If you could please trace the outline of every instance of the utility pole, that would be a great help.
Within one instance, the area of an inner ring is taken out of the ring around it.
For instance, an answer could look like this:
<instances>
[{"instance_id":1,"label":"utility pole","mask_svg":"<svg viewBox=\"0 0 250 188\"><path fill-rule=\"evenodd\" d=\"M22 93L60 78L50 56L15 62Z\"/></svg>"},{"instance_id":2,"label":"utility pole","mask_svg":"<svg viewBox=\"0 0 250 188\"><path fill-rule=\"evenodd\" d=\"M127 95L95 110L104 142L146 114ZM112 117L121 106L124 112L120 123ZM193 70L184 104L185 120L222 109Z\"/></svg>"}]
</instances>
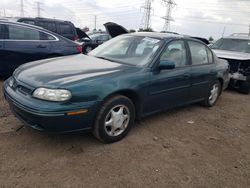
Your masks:
<instances>
[{"instance_id":1,"label":"utility pole","mask_svg":"<svg viewBox=\"0 0 250 188\"><path fill-rule=\"evenodd\" d=\"M20 2L20 16L23 17L24 17L24 1L22 0Z\"/></svg>"},{"instance_id":2,"label":"utility pole","mask_svg":"<svg viewBox=\"0 0 250 188\"><path fill-rule=\"evenodd\" d=\"M142 8L143 10L144 8L144 11L141 25L144 29L145 30L149 30L151 25L151 20L152 4L152 0L146 0L145 3L144 7L143 5Z\"/></svg>"},{"instance_id":3,"label":"utility pole","mask_svg":"<svg viewBox=\"0 0 250 188\"><path fill-rule=\"evenodd\" d=\"M173 21L172 16L171 18L172 10L176 4L174 0L162 0L165 5L167 9L166 10L166 16L164 17L162 17L165 21L163 29L163 31L168 31L170 28L170 22Z\"/></svg>"},{"instance_id":4,"label":"utility pole","mask_svg":"<svg viewBox=\"0 0 250 188\"><path fill-rule=\"evenodd\" d=\"M3 9L3 14L5 18L6 16L6 11L4 7Z\"/></svg>"},{"instance_id":5,"label":"utility pole","mask_svg":"<svg viewBox=\"0 0 250 188\"><path fill-rule=\"evenodd\" d=\"M96 30L97 20L97 16L95 14L94 19L94 30Z\"/></svg>"},{"instance_id":6,"label":"utility pole","mask_svg":"<svg viewBox=\"0 0 250 188\"><path fill-rule=\"evenodd\" d=\"M222 34L222 36L223 38L226 30L226 26L224 26Z\"/></svg>"}]
</instances>

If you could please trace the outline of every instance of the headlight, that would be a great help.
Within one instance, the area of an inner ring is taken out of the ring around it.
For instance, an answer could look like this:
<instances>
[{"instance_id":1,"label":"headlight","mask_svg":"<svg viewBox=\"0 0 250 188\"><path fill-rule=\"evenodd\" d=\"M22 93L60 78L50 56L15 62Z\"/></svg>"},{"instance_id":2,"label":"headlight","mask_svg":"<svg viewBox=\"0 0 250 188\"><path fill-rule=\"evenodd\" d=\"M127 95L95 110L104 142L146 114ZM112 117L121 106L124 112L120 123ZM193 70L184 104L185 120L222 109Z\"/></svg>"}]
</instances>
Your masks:
<instances>
[{"instance_id":1,"label":"headlight","mask_svg":"<svg viewBox=\"0 0 250 188\"><path fill-rule=\"evenodd\" d=\"M71 92L67 90L61 89L51 89L43 88L40 88L36 89L33 93L33 97L44 100L60 102L62 101L66 101L70 99L72 96Z\"/></svg>"}]
</instances>

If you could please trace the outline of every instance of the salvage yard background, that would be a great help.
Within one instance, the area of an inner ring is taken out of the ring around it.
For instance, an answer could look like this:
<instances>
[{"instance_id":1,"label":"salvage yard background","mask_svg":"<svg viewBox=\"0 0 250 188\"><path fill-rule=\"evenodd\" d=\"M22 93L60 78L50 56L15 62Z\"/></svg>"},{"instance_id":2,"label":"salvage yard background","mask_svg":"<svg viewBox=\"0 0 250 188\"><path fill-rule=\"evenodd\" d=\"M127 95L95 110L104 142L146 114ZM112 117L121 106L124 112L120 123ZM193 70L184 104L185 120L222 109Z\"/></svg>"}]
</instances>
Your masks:
<instances>
[{"instance_id":1,"label":"salvage yard background","mask_svg":"<svg viewBox=\"0 0 250 188\"><path fill-rule=\"evenodd\" d=\"M149 117L138 123L124 140L110 145L100 144L91 134L63 135L50 135L38 132L25 127L12 115L4 98L1 89L0 94L0 187L12 187L16 186L27 187L146 187L249 187L250 183L250 95L242 95L233 91L225 91L215 107L208 109L198 105L194 105L174 110ZM2 81L0 81L0 88L2 88Z\"/></svg>"}]
</instances>

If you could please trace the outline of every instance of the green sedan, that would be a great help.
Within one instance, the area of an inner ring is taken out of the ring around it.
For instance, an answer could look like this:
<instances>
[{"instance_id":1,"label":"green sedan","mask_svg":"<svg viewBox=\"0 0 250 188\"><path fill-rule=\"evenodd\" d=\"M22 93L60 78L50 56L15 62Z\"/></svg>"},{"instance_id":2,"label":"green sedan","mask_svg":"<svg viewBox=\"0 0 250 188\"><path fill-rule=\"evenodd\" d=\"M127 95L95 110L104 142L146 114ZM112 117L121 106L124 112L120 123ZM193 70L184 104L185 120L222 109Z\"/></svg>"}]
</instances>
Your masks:
<instances>
[{"instance_id":1,"label":"green sedan","mask_svg":"<svg viewBox=\"0 0 250 188\"><path fill-rule=\"evenodd\" d=\"M33 62L20 66L4 84L4 94L13 112L24 124L41 131L56 133L65 133L81 131L91 131L101 142L110 143L118 141L125 137L133 126L135 119L140 119L146 116L180 106L199 102L208 107L215 105L223 89L227 87L229 79L228 74L228 62L218 59L214 53L204 44L197 40L178 35L162 33L132 33L118 36L103 44L87 55L74 55Z\"/></svg>"}]
</instances>

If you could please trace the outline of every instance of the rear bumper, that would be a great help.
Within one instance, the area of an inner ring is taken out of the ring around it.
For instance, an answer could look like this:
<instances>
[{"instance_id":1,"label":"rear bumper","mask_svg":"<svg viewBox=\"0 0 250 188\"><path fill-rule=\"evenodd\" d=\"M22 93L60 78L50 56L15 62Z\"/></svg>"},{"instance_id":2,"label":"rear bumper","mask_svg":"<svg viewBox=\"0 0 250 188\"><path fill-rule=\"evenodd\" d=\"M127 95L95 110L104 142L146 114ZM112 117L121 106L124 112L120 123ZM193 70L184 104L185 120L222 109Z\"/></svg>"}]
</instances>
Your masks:
<instances>
[{"instance_id":1,"label":"rear bumper","mask_svg":"<svg viewBox=\"0 0 250 188\"><path fill-rule=\"evenodd\" d=\"M5 98L9 104L12 111L15 116L26 125L32 128L40 131L44 131L52 133L66 133L84 131L92 130L92 126L97 108L97 102L86 103L86 105L83 105L83 108L88 110L85 114L72 115L68 115L67 112L73 112L79 110L79 104L75 109L71 105L72 110L65 111L61 110L50 112L42 111L39 109L35 109L25 106L19 102L14 99L11 94L6 91L6 87L5 85L3 90Z\"/></svg>"}]
</instances>

